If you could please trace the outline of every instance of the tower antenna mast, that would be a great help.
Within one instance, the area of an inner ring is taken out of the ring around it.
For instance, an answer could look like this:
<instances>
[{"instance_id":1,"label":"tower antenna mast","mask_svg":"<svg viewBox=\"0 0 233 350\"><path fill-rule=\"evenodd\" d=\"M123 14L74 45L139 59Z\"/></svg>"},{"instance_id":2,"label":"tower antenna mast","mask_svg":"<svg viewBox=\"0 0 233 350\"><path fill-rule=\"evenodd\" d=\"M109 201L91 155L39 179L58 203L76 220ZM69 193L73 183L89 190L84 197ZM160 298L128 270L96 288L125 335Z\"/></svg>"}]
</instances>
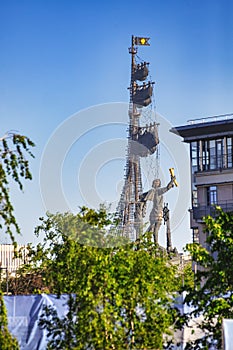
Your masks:
<instances>
[{"instance_id":1,"label":"tower antenna mast","mask_svg":"<svg viewBox=\"0 0 233 350\"><path fill-rule=\"evenodd\" d=\"M143 214L141 210L140 196L142 193L142 181L140 161L140 157L145 157L155 152L158 141L157 125L143 126L140 125L140 119L144 107L145 109L151 102L152 90L153 82L147 80L149 72L148 67L149 63L143 62L137 65L135 57L137 53L138 46L149 46L149 38L132 36L131 46L128 51L131 55L131 65L130 92L129 111L128 146L127 153L126 166L125 181L117 211L120 223L120 233L130 239L137 239L142 231L143 221ZM143 82L143 85L139 85L138 82Z\"/></svg>"}]
</instances>

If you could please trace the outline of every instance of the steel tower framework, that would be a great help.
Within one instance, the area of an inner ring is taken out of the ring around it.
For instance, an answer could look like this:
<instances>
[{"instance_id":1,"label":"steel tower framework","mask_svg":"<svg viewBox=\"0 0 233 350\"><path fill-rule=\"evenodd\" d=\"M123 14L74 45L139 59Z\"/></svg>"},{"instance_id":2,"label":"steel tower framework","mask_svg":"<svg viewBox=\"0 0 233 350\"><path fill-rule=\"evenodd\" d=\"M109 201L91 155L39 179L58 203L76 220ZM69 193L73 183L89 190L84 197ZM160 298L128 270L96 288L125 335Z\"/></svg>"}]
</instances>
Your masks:
<instances>
[{"instance_id":1,"label":"steel tower framework","mask_svg":"<svg viewBox=\"0 0 233 350\"><path fill-rule=\"evenodd\" d=\"M149 46L149 38L145 38L132 36L131 48L130 46L129 51L131 55L131 69L129 110L128 112L129 116L128 143L124 186L121 195L117 210L119 221L119 228L122 235L132 239L137 239L139 236L142 229L143 221L143 215L141 208L140 196L142 193L142 180L140 160L141 157L146 157L154 153L159 142L156 123L144 126L140 126L140 118L144 109L151 104L152 89L154 83L147 79L149 71L147 61L137 65L135 57L137 53L138 45Z\"/></svg>"}]
</instances>

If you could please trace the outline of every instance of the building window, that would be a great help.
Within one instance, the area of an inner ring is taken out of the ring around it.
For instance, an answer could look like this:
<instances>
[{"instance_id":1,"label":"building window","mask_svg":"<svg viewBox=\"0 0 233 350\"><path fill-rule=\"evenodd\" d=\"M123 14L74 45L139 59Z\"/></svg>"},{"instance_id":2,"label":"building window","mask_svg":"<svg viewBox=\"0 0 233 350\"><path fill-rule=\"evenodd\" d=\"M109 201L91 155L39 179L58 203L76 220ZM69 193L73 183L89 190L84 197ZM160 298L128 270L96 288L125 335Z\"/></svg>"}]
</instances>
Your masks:
<instances>
[{"instance_id":1,"label":"building window","mask_svg":"<svg viewBox=\"0 0 233 350\"><path fill-rule=\"evenodd\" d=\"M216 153L215 140L210 140L209 143L208 147L210 156L210 168L211 170L216 168Z\"/></svg>"},{"instance_id":2,"label":"building window","mask_svg":"<svg viewBox=\"0 0 233 350\"><path fill-rule=\"evenodd\" d=\"M211 187L207 187L207 206L216 205L217 203L217 187L215 186L209 186Z\"/></svg>"},{"instance_id":3,"label":"building window","mask_svg":"<svg viewBox=\"0 0 233 350\"><path fill-rule=\"evenodd\" d=\"M229 168L233 167L233 149L232 145L233 147L232 137L227 137L227 167Z\"/></svg>"},{"instance_id":4,"label":"building window","mask_svg":"<svg viewBox=\"0 0 233 350\"><path fill-rule=\"evenodd\" d=\"M191 155L192 173L193 173L199 170L198 163L199 163L198 159L199 153L199 149L198 145L199 146L197 141L193 141L195 142L191 142Z\"/></svg>"},{"instance_id":5,"label":"building window","mask_svg":"<svg viewBox=\"0 0 233 350\"><path fill-rule=\"evenodd\" d=\"M233 146L232 138L228 136L226 144L223 139L201 140L200 143L200 149L197 142L192 142L191 148L192 152L191 151L193 170L196 168L196 171L205 171L222 169L224 167L233 167Z\"/></svg>"},{"instance_id":6,"label":"building window","mask_svg":"<svg viewBox=\"0 0 233 350\"><path fill-rule=\"evenodd\" d=\"M198 227L194 227L192 231L194 232L192 232L193 234L193 243L199 243L199 232Z\"/></svg>"},{"instance_id":7,"label":"building window","mask_svg":"<svg viewBox=\"0 0 233 350\"><path fill-rule=\"evenodd\" d=\"M223 168L223 141L221 138L220 140L216 140L216 152L217 168Z\"/></svg>"},{"instance_id":8,"label":"building window","mask_svg":"<svg viewBox=\"0 0 233 350\"><path fill-rule=\"evenodd\" d=\"M202 141L202 166L203 170L209 170L210 166L210 161L209 146L209 142L207 141Z\"/></svg>"},{"instance_id":9,"label":"building window","mask_svg":"<svg viewBox=\"0 0 233 350\"><path fill-rule=\"evenodd\" d=\"M197 207L198 205L198 200L197 191L195 188L192 192L192 207Z\"/></svg>"}]
</instances>

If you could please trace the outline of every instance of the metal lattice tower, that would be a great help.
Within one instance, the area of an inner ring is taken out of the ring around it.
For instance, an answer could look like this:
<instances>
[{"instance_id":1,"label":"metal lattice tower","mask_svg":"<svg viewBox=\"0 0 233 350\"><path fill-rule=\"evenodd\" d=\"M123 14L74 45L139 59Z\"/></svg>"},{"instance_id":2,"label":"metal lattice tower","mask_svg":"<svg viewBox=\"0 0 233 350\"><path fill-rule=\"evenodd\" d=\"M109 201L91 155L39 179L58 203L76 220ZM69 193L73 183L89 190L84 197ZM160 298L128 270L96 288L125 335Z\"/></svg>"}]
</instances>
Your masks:
<instances>
[{"instance_id":1,"label":"metal lattice tower","mask_svg":"<svg viewBox=\"0 0 233 350\"><path fill-rule=\"evenodd\" d=\"M143 213L141 212L140 199L142 192L142 178L140 161L141 157L147 157L156 152L159 141L158 137L157 124L155 121L149 125L140 125L141 118L144 112L152 102L153 82L147 79L149 72L148 67L149 63L145 62L137 65L136 58L138 45L144 45L149 46L149 38L136 37L132 36L131 46L128 51L131 55L131 73L130 86L129 117L128 140L125 175L125 180L119 203L117 209L117 215L119 219L119 230L120 234L130 239L138 239L143 225Z\"/></svg>"}]
</instances>

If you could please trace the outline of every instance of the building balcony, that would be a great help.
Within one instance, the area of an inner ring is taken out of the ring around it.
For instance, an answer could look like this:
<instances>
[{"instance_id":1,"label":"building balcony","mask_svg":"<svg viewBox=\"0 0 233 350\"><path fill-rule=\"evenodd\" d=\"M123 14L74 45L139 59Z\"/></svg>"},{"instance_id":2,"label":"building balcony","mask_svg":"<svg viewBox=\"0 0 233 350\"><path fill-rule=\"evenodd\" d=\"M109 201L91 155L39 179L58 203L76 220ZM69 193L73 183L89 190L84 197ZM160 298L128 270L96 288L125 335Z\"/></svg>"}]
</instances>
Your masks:
<instances>
[{"instance_id":1,"label":"building balcony","mask_svg":"<svg viewBox=\"0 0 233 350\"><path fill-rule=\"evenodd\" d=\"M198 206L192 208L193 219L197 221L203 221L203 217L209 216L216 217L217 213L215 206L220 206L224 212L232 212L233 214L233 201L222 201L210 206L204 205L199 204Z\"/></svg>"}]
</instances>

